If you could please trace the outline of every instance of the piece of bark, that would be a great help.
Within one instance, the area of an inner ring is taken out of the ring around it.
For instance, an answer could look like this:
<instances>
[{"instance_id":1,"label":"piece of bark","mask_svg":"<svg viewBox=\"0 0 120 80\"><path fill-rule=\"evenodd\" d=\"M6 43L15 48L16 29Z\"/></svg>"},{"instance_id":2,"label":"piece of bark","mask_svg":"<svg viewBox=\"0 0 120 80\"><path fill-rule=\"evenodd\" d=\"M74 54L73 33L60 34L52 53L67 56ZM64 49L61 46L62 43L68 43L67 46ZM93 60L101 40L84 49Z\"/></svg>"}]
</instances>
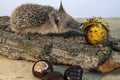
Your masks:
<instances>
[{"instance_id":1,"label":"piece of bark","mask_svg":"<svg viewBox=\"0 0 120 80\"><path fill-rule=\"evenodd\" d=\"M115 70L120 70L120 63L117 63L111 60L107 60L104 64L99 67L98 70L103 73L107 73L111 72Z\"/></svg>"},{"instance_id":2,"label":"piece of bark","mask_svg":"<svg viewBox=\"0 0 120 80\"><path fill-rule=\"evenodd\" d=\"M9 29L9 25L8 23L7 27L3 28L4 26L3 24L0 28L0 54L5 56L11 59L22 59L32 61L36 61L40 59L44 59L52 62L53 63L57 64L72 65L80 65L85 70L94 70L96 69L108 59L111 54L111 47L106 43L108 45L102 45L98 47L87 44L84 38L83 34L80 34L73 32L68 33L59 35L57 34L53 34L45 36L42 36L38 34L34 34L24 35L17 34L13 32Z\"/></svg>"},{"instance_id":3,"label":"piece of bark","mask_svg":"<svg viewBox=\"0 0 120 80\"><path fill-rule=\"evenodd\" d=\"M98 70L103 73L108 73L113 71L120 70L120 52L113 51L113 52L109 58L105 63L100 66L99 66Z\"/></svg>"}]
</instances>

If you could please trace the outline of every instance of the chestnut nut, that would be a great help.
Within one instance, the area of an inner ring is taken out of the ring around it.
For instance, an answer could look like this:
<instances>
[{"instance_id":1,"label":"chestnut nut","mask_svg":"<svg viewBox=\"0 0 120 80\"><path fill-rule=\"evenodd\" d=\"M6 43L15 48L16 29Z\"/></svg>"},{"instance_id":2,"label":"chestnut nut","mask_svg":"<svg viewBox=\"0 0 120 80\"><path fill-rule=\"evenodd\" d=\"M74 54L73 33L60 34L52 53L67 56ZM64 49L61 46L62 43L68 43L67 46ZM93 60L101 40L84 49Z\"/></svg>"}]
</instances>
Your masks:
<instances>
[{"instance_id":1,"label":"chestnut nut","mask_svg":"<svg viewBox=\"0 0 120 80\"><path fill-rule=\"evenodd\" d=\"M50 72L53 71L53 67L51 63L45 60L40 60L36 62L35 63L32 68L32 72L35 77L40 78L44 77L46 75Z\"/></svg>"},{"instance_id":2,"label":"chestnut nut","mask_svg":"<svg viewBox=\"0 0 120 80\"><path fill-rule=\"evenodd\" d=\"M83 70L79 65L74 65L70 67L65 70L64 75L65 80L82 80Z\"/></svg>"},{"instance_id":3,"label":"chestnut nut","mask_svg":"<svg viewBox=\"0 0 120 80\"><path fill-rule=\"evenodd\" d=\"M54 71L53 72L53 67L51 63L45 60L40 60L36 62L35 63L32 68L32 72L34 76L43 80L82 80L83 70L81 67L82 66L76 65L74 65L67 68L64 72L64 78L63 76L60 72Z\"/></svg>"},{"instance_id":4,"label":"chestnut nut","mask_svg":"<svg viewBox=\"0 0 120 80\"><path fill-rule=\"evenodd\" d=\"M63 75L59 72L55 71L51 71L53 72L50 72L41 79L44 80L64 80L64 79Z\"/></svg>"}]
</instances>

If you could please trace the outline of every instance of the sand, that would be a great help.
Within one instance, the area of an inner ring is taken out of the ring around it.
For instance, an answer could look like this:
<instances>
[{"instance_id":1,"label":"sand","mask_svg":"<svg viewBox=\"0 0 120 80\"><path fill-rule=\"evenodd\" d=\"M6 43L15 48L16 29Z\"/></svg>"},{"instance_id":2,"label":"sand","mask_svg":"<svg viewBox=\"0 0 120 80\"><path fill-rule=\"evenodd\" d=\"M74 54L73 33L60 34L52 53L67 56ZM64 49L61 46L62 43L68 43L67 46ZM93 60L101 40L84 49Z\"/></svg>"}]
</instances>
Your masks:
<instances>
[{"instance_id":1,"label":"sand","mask_svg":"<svg viewBox=\"0 0 120 80\"><path fill-rule=\"evenodd\" d=\"M32 67L34 63L35 62L31 62L22 60L12 60L8 59L4 56L1 56L0 54L0 80L41 80L36 78L32 75ZM112 72L108 74L102 74L98 72L90 72L86 74L84 74L83 79L84 80L120 80L120 71L115 71L117 72ZM115 38L120 38L120 18L108 18L110 19L105 19L109 24L111 26L110 29L110 36L117 37ZM60 71L63 73L65 69L64 67L59 66L55 67L57 66L54 66L55 70ZM85 21L80 19L79 19L81 21Z\"/></svg>"}]
</instances>

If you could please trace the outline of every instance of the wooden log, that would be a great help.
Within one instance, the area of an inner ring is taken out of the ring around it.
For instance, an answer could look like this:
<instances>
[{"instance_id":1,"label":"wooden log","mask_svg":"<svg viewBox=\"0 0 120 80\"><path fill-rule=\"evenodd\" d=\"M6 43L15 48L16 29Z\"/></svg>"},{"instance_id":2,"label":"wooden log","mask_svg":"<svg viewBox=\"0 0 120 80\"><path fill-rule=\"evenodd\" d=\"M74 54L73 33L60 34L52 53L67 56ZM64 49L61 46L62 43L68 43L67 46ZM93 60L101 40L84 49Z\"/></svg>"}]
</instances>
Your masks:
<instances>
[{"instance_id":1,"label":"wooden log","mask_svg":"<svg viewBox=\"0 0 120 80\"><path fill-rule=\"evenodd\" d=\"M19 60L24 59L22 60L36 61L42 59L44 59L50 61L55 64L73 65L80 65L85 70L93 70L98 69L99 65L103 64L109 57L111 54L112 50L108 43L108 42L105 44L98 47L87 44L82 33L68 32L70 33L62 34L51 34L43 36L42 36L39 34L29 34L27 35L17 34L13 32L9 29L9 24L10 26L9 19L9 17L5 17L1 17L0 20L0 24L3 24L5 25L0 25L0 54L5 56L11 59L15 59ZM2 23L1 23L1 19L3 21ZM4 22L3 20L5 19L5 21ZM6 18L8 19L6 21Z\"/></svg>"}]
</instances>

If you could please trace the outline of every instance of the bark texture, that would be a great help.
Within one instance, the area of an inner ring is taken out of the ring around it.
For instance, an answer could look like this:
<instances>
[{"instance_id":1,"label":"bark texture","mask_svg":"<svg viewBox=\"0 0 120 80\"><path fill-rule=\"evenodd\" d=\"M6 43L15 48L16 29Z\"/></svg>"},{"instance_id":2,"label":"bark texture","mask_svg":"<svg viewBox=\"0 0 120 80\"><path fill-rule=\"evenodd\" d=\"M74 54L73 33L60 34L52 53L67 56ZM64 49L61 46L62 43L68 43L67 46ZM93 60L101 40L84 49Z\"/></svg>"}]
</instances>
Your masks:
<instances>
[{"instance_id":1,"label":"bark texture","mask_svg":"<svg viewBox=\"0 0 120 80\"><path fill-rule=\"evenodd\" d=\"M107 60L111 55L113 51L112 52L111 45L113 49L117 49L119 51L118 42L119 44L120 40L116 39L117 44L114 44L114 40L110 38L108 42L98 47L87 44L82 33L80 34L74 32L70 32L65 34L59 34L61 35L56 34L52 34L44 36L42 36L39 34L29 34L27 35L17 34L11 31L9 28L10 23L9 22L9 17L5 16L7 17L0 17L0 54L5 56L11 59L22 59L32 61L36 61L40 59L44 59L52 62L53 63L57 64L72 65L78 65L82 66L83 69L87 70L91 70L96 69ZM115 45L113 47L111 44L111 43ZM120 59L116 60L119 61ZM117 53L119 54L119 52ZM118 48L115 48L116 47Z\"/></svg>"}]
</instances>

